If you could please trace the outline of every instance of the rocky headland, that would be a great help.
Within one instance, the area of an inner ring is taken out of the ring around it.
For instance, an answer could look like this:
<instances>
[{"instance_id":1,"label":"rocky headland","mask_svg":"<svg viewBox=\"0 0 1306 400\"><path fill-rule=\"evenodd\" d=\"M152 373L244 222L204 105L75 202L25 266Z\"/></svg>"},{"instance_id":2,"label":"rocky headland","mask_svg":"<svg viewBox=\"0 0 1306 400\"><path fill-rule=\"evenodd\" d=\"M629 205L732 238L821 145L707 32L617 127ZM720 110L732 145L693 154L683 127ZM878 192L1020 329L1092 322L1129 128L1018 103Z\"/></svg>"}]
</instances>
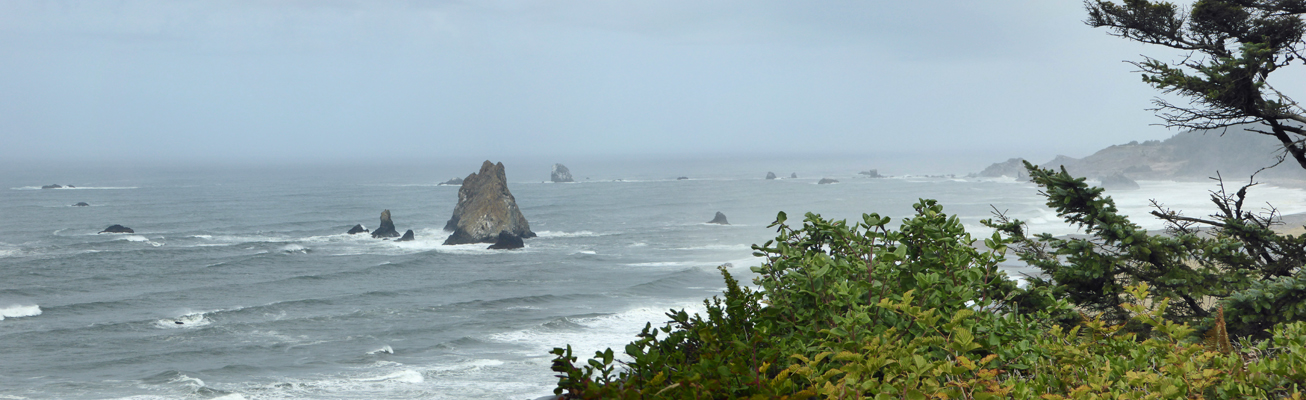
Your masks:
<instances>
[{"instance_id":1,"label":"rocky headland","mask_svg":"<svg viewBox=\"0 0 1306 400\"><path fill-rule=\"evenodd\" d=\"M450 219L443 229L453 232L443 244L447 245L478 243L495 243L501 241L501 233L506 233L521 239L535 237L508 188L503 163L494 164L487 160L482 165L479 172L473 173L464 179L458 194L458 202Z\"/></svg>"},{"instance_id":2,"label":"rocky headland","mask_svg":"<svg viewBox=\"0 0 1306 400\"><path fill-rule=\"evenodd\" d=\"M1037 164L1041 167L1055 169L1063 166L1072 175L1097 180L1125 178L1135 181L1140 180L1204 181L1218 174L1227 179L1244 180L1260 169L1274 164L1276 155L1282 154L1281 145L1274 138L1246 130L1255 127L1241 126L1222 130L1181 132L1165 140L1136 141L1108 147L1082 158L1059 155L1049 161ZM1296 184L1306 181L1306 171L1286 163L1257 173L1257 181ZM993 164L976 175L988 177L1007 176L1023 180L1027 179L1021 158L1013 158L1003 162Z\"/></svg>"}]
</instances>

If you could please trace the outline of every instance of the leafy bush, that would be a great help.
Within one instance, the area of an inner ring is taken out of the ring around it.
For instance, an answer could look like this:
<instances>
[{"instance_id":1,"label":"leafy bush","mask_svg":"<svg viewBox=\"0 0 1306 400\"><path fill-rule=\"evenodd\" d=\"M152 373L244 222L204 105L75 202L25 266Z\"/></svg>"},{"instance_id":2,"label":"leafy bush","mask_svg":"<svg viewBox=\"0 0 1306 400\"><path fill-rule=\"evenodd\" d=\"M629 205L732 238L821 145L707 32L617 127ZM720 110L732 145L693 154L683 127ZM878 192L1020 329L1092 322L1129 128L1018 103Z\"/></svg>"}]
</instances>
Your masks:
<instances>
[{"instance_id":1,"label":"leafy bush","mask_svg":"<svg viewBox=\"0 0 1306 400\"><path fill-rule=\"evenodd\" d=\"M890 220L871 213L854 225L807 214L801 227L786 226L786 214L777 216L778 238L753 248L766 262L755 269L757 290L743 287L723 268L727 289L723 297L706 300L706 316L671 310L666 326L648 326L624 350L632 361L620 362L610 348L579 364L570 347L554 349L553 370L560 374L556 394L573 399L884 398L1234 398L1295 397L1306 378L1306 323L1277 324L1271 341L1243 341L1237 350L1225 334L1204 343L1192 340L1194 327L1171 320L1171 299L1150 300L1157 289L1142 282L1121 287L1124 301L1116 303L1129 317L1122 321L1083 317L1070 328L1063 327L1066 316L1077 315L1070 302L1047 284L1021 289L997 267L1009 245L1020 239L998 235L983 240L987 250L976 250L972 237L933 200L921 200L896 231L887 227ZM1152 334L1143 336L1121 324L1130 323L1150 327Z\"/></svg>"}]
</instances>

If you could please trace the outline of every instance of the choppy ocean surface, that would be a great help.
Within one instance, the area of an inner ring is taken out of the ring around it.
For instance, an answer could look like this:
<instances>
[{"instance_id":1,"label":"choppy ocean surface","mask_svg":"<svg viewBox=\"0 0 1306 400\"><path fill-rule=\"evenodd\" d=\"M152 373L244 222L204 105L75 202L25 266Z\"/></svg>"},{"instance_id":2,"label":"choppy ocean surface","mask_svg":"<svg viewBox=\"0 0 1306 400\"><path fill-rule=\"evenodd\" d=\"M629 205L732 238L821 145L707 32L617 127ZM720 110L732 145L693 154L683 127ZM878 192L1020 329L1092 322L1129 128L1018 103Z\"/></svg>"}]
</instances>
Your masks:
<instances>
[{"instance_id":1,"label":"choppy ocean surface","mask_svg":"<svg viewBox=\"0 0 1306 400\"><path fill-rule=\"evenodd\" d=\"M800 179L764 180L768 166L699 162L658 169L569 165L580 183L547 184L549 164L507 164L510 187L537 237L517 251L490 251L483 245L441 246L459 188L436 183L474 171L479 165L444 166L389 172L305 168L152 170L21 169L0 175L0 355L0 399L532 399L550 394L554 383L547 350L570 344L582 355L628 343L647 321L660 325L668 308L700 310L702 300L724 289L715 266L729 263L734 274L749 278L748 267L759 263L749 246L774 237L767 225L783 210L795 221L807 210L838 218L858 218L865 211L902 218L918 198L936 198L979 236L988 233L977 223L996 208L1030 222L1034 230L1069 234L1031 184L1004 179L898 177L883 179L855 178L857 168L799 163L770 168L783 178L796 171ZM1113 193L1120 208L1148 228L1161 226L1146 216L1151 198L1195 216L1209 213L1206 195L1211 183L1144 182L1140 191ZM373 229L383 208L391 210L398 230L414 229L418 240L402 243L343 233L356 223ZM1306 212L1306 190L1261 186L1253 190L1254 199L1288 213ZM113 223L129 226L135 234L96 234ZM731 226L705 224L718 210L728 215ZM76 185L77 189L39 189L51 183ZM822 176L841 180L835 185L815 185Z\"/></svg>"}]
</instances>

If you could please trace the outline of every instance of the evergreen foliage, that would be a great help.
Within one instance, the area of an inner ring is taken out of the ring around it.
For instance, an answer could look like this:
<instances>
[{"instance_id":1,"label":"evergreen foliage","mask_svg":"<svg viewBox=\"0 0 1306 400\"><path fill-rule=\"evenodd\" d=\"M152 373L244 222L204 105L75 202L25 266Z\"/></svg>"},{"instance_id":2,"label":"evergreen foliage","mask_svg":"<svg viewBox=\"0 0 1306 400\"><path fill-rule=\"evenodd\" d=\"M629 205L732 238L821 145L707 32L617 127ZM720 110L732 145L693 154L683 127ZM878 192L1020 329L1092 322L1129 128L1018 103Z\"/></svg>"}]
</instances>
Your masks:
<instances>
[{"instance_id":1,"label":"evergreen foliage","mask_svg":"<svg viewBox=\"0 0 1306 400\"><path fill-rule=\"evenodd\" d=\"M1009 245L1024 246L1020 238L995 233L980 251L959 222L932 200L921 200L896 231L888 227L890 220L871 213L860 222L830 221L809 212L800 227L790 227L783 212L776 217L777 239L753 248L766 262L754 268L756 289L741 286L725 268L721 269L727 288L724 297L705 301L706 316L672 310L664 327L647 326L625 349L627 360L620 359L610 348L579 364L570 346L553 350L559 383L554 392L567 399L664 399L959 398L1254 398L1302 396L1297 387L1306 383L1306 322L1275 324L1269 340L1240 339L1235 347L1216 311L1209 339L1202 341L1188 322L1190 310L1175 312L1170 307L1187 303L1154 296L1180 293L1175 287L1152 287L1147 279L1103 284L1120 286L1119 299L1091 318L1073 308L1068 294L1045 282L1022 290L997 267ZM1074 185L1082 181L1043 171L1045 181L1069 183L1048 192L1066 191L1057 198L1079 211L1072 217L1133 245L1137 252L1170 250L1176 243L1134 235L1134 227L1115 213L1109 198L1100 198L1100 190ZM1163 257L1151 265L1179 269ZM1105 268L1110 258L1085 256ZM1018 221L1006 221L1007 229L1020 229ZM1079 319L1066 325L1068 315Z\"/></svg>"}]
</instances>

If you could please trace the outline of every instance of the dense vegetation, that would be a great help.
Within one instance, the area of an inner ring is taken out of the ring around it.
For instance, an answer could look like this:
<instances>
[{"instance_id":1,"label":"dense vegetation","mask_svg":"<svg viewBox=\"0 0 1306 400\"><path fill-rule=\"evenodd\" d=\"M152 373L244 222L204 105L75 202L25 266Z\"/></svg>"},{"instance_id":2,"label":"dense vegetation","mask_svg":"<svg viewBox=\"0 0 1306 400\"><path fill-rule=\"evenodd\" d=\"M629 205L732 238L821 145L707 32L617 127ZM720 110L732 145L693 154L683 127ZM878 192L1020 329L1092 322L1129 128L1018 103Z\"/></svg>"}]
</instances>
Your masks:
<instances>
[{"instance_id":1,"label":"dense vegetation","mask_svg":"<svg viewBox=\"0 0 1306 400\"><path fill-rule=\"evenodd\" d=\"M756 289L743 286L724 268L725 295L706 301L706 316L673 310L665 327L646 326L620 359L610 348L581 363L570 347L553 350L559 396L579 399L878 398L939 399L1024 398L1299 398L1306 383L1306 280L1300 276L1302 240L1275 235L1267 229L1274 215L1258 217L1242 211L1242 194L1212 196L1230 210L1207 221L1158 211L1176 225L1170 235L1150 235L1116 212L1112 199L1066 173L1026 166L1053 206L1067 222L1081 225L1089 237L1072 239L1025 235L1023 223L1000 216L986 223L998 230L980 243L932 199L914 204L915 214L892 229L890 219L872 213L853 223L828 220L809 213L799 226L791 226L782 212L776 219L777 238L753 249L766 261L754 269ZM1010 251L1046 274L1022 288L998 267ZM1218 228L1197 232L1188 220L1214 222Z\"/></svg>"}]
</instances>

